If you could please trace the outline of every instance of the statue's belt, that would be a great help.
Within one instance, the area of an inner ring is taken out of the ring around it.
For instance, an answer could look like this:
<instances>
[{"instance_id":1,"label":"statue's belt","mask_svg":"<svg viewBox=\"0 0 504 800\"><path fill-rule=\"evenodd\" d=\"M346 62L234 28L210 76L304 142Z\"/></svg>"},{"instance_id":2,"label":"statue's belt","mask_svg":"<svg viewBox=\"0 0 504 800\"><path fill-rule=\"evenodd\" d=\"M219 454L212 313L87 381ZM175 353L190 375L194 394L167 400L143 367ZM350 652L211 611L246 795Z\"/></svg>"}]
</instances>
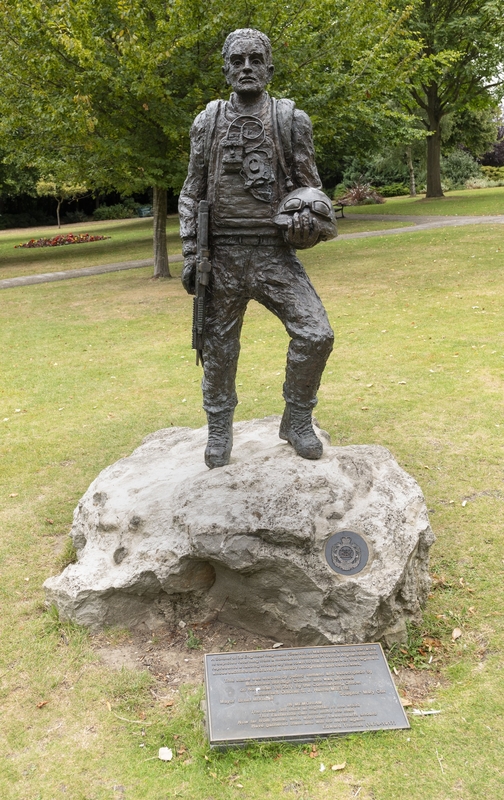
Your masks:
<instances>
[{"instance_id":1,"label":"statue's belt","mask_svg":"<svg viewBox=\"0 0 504 800\"><path fill-rule=\"evenodd\" d=\"M287 246L285 241L281 235L269 234L262 234L258 235L254 234L234 234L230 235L222 234L212 235L212 244L219 246L244 246L248 247L261 246Z\"/></svg>"}]
</instances>

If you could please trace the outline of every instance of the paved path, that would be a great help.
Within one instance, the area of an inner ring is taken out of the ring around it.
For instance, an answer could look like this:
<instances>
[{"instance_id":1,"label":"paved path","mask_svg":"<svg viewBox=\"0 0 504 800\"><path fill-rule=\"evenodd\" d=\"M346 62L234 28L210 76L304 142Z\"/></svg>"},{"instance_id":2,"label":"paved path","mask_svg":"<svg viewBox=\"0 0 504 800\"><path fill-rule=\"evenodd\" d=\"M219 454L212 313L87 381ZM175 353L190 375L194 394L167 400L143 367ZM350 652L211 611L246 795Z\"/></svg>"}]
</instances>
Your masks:
<instances>
[{"instance_id":1,"label":"paved path","mask_svg":"<svg viewBox=\"0 0 504 800\"><path fill-rule=\"evenodd\" d=\"M22 286L70 279L119 271L144 267L153 266L153 258L142 260L123 262L71 270L16 277L8 279L0 280L0 289L12 288ZM181 261L183 260L182 254L169 256L170 263Z\"/></svg>"},{"instance_id":2,"label":"paved path","mask_svg":"<svg viewBox=\"0 0 504 800\"><path fill-rule=\"evenodd\" d=\"M480 224L504 224L504 215L484 216L455 216L451 217L429 216L397 215L365 214L345 214L346 218L353 221L361 220L370 221L383 221L412 222L414 225L348 234L340 234L339 239L361 238L415 232L422 230Z\"/></svg>"},{"instance_id":3,"label":"paved path","mask_svg":"<svg viewBox=\"0 0 504 800\"><path fill-rule=\"evenodd\" d=\"M368 214L346 214L347 220L410 222L414 224L395 228L354 233L341 234L338 239L345 239L364 238L413 232L430 229L480 224L504 224L504 215L484 216L424 216L402 215ZM135 269L153 265L153 259L145 259L71 270L18 277L0 280L0 289L5 289L54 281L58 281L130 269ZM181 254L170 256L170 263L179 262L184 259Z\"/></svg>"}]
</instances>

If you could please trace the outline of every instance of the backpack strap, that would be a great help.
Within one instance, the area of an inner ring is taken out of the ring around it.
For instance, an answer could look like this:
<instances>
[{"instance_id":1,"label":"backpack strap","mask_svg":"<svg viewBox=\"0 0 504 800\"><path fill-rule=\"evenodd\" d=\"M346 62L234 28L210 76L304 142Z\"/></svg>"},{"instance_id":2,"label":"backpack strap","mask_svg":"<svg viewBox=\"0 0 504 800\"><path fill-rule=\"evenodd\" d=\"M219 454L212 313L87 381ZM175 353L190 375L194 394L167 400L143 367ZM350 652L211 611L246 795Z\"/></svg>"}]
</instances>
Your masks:
<instances>
[{"instance_id":1,"label":"backpack strap","mask_svg":"<svg viewBox=\"0 0 504 800\"><path fill-rule=\"evenodd\" d=\"M205 166L208 167L215 131L217 118L220 112L221 106L224 101L219 99L208 103L205 110L205 129L204 152L203 154Z\"/></svg>"},{"instance_id":2,"label":"backpack strap","mask_svg":"<svg viewBox=\"0 0 504 800\"><path fill-rule=\"evenodd\" d=\"M277 100L272 97L272 116L274 127L275 141L280 164L286 178L286 185L289 191L294 187L292 179L293 150L292 143L292 130L295 105L294 101L285 98Z\"/></svg>"}]
</instances>

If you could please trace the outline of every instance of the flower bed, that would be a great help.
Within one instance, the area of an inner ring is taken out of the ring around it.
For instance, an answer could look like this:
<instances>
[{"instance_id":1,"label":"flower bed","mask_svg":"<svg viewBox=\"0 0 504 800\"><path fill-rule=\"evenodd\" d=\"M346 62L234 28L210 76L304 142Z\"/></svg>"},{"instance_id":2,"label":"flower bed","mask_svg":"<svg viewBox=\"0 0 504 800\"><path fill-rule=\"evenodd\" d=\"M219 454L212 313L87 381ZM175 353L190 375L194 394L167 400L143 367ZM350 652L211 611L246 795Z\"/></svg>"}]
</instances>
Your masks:
<instances>
[{"instance_id":1,"label":"flower bed","mask_svg":"<svg viewBox=\"0 0 504 800\"><path fill-rule=\"evenodd\" d=\"M50 247L83 243L88 242L102 240L111 238L110 236L96 235L92 235L85 233L77 234L69 233L67 234L60 234L50 238L31 239L27 242L15 246L16 249L20 247L27 248Z\"/></svg>"}]
</instances>

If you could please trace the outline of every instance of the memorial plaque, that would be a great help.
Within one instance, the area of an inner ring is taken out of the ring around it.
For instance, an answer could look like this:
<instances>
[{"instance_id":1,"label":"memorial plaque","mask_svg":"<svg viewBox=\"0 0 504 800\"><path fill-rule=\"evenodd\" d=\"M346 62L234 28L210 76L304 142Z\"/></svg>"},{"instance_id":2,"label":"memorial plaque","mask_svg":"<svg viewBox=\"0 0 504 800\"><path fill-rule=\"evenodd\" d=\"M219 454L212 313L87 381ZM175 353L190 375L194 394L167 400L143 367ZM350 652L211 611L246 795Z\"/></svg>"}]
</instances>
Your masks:
<instances>
[{"instance_id":1,"label":"memorial plaque","mask_svg":"<svg viewBox=\"0 0 504 800\"><path fill-rule=\"evenodd\" d=\"M205 655L207 729L211 747L222 747L245 744L248 740L271 740L306 742L329 735L371 730L410 728L380 644L363 644L297 648Z\"/></svg>"}]
</instances>

